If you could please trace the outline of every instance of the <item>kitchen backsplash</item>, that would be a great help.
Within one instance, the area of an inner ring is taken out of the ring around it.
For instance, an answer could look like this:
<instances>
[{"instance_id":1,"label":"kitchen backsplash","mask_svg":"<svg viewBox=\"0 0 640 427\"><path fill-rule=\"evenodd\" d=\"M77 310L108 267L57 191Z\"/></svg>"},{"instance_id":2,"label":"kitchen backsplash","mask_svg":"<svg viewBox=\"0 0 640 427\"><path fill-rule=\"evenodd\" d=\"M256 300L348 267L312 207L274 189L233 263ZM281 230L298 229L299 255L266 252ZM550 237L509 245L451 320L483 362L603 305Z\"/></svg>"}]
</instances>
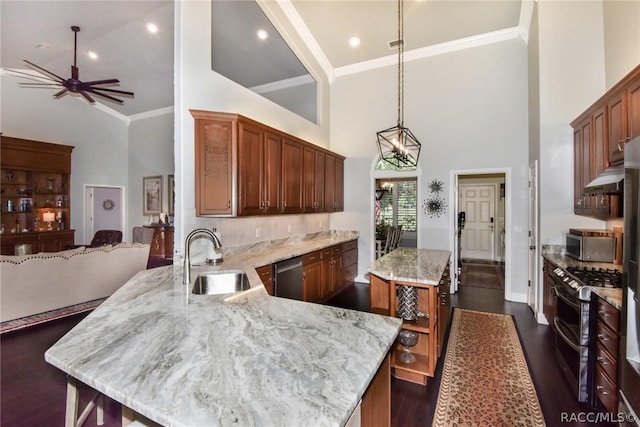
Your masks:
<instances>
[{"instance_id":1,"label":"kitchen backsplash","mask_svg":"<svg viewBox=\"0 0 640 427\"><path fill-rule=\"evenodd\" d=\"M238 218L199 218L199 227L216 228L225 248L248 245L258 242L281 239L293 236L320 232L329 230L329 213L320 214L290 215Z\"/></svg>"}]
</instances>

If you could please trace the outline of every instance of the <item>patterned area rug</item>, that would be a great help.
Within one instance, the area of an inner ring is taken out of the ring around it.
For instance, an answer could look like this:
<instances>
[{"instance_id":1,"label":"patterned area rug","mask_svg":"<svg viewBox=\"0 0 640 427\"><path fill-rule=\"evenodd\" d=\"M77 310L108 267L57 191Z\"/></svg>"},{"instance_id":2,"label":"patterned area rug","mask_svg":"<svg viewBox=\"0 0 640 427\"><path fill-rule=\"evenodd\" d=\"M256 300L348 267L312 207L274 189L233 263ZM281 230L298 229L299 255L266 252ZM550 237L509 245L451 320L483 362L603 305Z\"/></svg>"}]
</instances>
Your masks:
<instances>
[{"instance_id":1,"label":"patterned area rug","mask_svg":"<svg viewBox=\"0 0 640 427\"><path fill-rule=\"evenodd\" d=\"M455 309L446 351L441 382L432 426L545 426L544 418L515 326L512 316L462 309Z\"/></svg>"},{"instance_id":2,"label":"patterned area rug","mask_svg":"<svg viewBox=\"0 0 640 427\"><path fill-rule=\"evenodd\" d=\"M95 300L71 306L38 314L0 323L0 334L21 329L43 323L60 318L88 311L93 310L103 302L106 298L103 298Z\"/></svg>"},{"instance_id":3,"label":"patterned area rug","mask_svg":"<svg viewBox=\"0 0 640 427\"><path fill-rule=\"evenodd\" d=\"M462 266L460 278L460 285L464 286L485 288L494 289L504 289L504 274L501 269L500 265L493 263L468 261L464 260Z\"/></svg>"}]
</instances>

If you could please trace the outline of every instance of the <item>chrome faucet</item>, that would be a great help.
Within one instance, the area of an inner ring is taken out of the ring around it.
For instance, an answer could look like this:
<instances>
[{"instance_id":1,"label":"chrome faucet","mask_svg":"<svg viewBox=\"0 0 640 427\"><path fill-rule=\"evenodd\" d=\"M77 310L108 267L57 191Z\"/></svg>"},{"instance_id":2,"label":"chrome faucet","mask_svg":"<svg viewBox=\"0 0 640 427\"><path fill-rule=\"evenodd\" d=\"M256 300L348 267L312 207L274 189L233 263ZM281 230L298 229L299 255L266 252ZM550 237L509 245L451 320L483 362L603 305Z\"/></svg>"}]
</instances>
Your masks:
<instances>
[{"instance_id":1,"label":"chrome faucet","mask_svg":"<svg viewBox=\"0 0 640 427\"><path fill-rule=\"evenodd\" d=\"M202 235L208 238L212 243L215 249L221 249L222 245L220 241L216 235L211 231L207 229L195 229L188 234L185 240L185 254L183 270L183 284L190 284L191 280L190 267L191 269L190 254L190 246L193 239L198 236ZM215 261L218 262L222 262L222 258Z\"/></svg>"}]
</instances>

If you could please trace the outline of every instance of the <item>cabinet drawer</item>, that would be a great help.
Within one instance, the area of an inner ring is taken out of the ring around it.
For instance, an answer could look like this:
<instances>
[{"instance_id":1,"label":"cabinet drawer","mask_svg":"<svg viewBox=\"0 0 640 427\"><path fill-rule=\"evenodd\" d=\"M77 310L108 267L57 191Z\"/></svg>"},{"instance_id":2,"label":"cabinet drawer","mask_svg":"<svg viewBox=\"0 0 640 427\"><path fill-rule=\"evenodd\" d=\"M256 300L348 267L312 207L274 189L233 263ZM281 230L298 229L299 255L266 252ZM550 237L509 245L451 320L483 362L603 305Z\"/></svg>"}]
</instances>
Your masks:
<instances>
[{"instance_id":1,"label":"cabinet drawer","mask_svg":"<svg viewBox=\"0 0 640 427\"><path fill-rule=\"evenodd\" d=\"M614 307L602 299L597 297L597 314L599 319L610 327L614 331L617 333L619 330L619 324L620 312Z\"/></svg>"},{"instance_id":2,"label":"cabinet drawer","mask_svg":"<svg viewBox=\"0 0 640 427\"><path fill-rule=\"evenodd\" d=\"M617 387L605 373L602 369L600 365L596 365L595 384L595 393L597 397L608 412L615 413L618 405L617 398Z\"/></svg>"},{"instance_id":3,"label":"cabinet drawer","mask_svg":"<svg viewBox=\"0 0 640 427\"><path fill-rule=\"evenodd\" d=\"M320 251L321 253L321 259L325 260L330 258L332 254L332 249L330 246L329 248L325 248Z\"/></svg>"},{"instance_id":4,"label":"cabinet drawer","mask_svg":"<svg viewBox=\"0 0 640 427\"><path fill-rule=\"evenodd\" d=\"M307 265L312 264L321 260L321 251L313 251L315 252L308 253L303 255L302 258L303 265Z\"/></svg>"},{"instance_id":5,"label":"cabinet drawer","mask_svg":"<svg viewBox=\"0 0 640 427\"><path fill-rule=\"evenodd\" d=\"M617 357L606 350L602 344L599 341L596 346L596 363L606 372L610 379L617 379Z\"/></svg>"},{"instance_id":6,"label":"cabinet drawer","mask_svg":"<svg viewBox=\"0 0 640 427\"><path fill-rule=\"evenodd\" d=\"M346 242L342 244L342 250L343 252L346 251L353 249L357 249L358 245L358 241L356 240L351 240L353 241Z\"/></svg>"},{"instance_id":7,"label":"cabinet drawer","mask_svg":"<svg viewBox=\"0 0 640 427\"><path fill-rule=\"evenodd\" d=\"M599 321L596 326L597 342L601 344L604 348L612 354L617 354L618 344L618 338L617 333L615 333L601 321Z\"/></svg>"},{"instance_id":8,"label":"cabinet drawer","mask_svg":"<svg viewBox=\"0 0 640 427\"><path fill-rule=\"evenodd\" d=\"M332 255L339 255L342 253L342 249L341 245L336 245L331 247L331 251Z\"/></svg>"},{"instance_id":9,"label":"cabinet drawer","mask_svg":"<svg viewBox=\"0 0 640 427\"><path fill-rule=\"evenodd\" d=\"M358 257L358 253L357 248L342 253L342 266L349 266L353 264L357 263Z\"/></svg>"}]
</instances>

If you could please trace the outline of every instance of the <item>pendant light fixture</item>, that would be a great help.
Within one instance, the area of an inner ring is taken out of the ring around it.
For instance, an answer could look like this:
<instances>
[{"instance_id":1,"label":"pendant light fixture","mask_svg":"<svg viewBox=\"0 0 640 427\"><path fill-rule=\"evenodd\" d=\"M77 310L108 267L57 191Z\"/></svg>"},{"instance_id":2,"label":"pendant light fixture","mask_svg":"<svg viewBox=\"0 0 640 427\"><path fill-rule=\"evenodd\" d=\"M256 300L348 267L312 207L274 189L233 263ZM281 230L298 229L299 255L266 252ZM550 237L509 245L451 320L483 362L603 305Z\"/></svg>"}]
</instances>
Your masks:
<instances>
[{"instance_id":1,"label":"pendant light fixture","mask_svg":"<svg viewBox=\"0 0 640 427\"><path fill-rule=\"evenodd\" d=\"M377 132L377 137L378 147L381 159L392 165L396 168L416 168L421 148L421 144L413 134L410 129L404 127L404 54L404 17L403 0L398 0L398 37L397 41L398 49L398 69L397 122L396 126Z\"/></svg>"}]
</instances>

